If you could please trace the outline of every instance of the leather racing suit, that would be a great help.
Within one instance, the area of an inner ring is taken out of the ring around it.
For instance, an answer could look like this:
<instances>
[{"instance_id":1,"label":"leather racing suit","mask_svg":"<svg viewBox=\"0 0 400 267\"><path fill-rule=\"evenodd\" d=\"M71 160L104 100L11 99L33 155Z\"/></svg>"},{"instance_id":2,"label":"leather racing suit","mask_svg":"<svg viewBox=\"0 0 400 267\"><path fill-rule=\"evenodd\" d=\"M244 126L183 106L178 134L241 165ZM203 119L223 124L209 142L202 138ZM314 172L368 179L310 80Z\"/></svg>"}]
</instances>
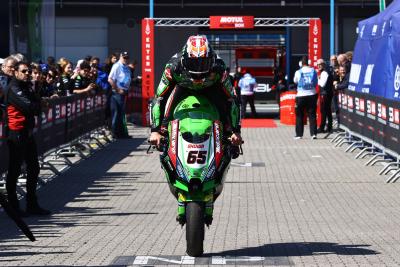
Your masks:
<instances>
[{"instance_id":1,"label":"leather racing suit","mask_svg":"<svg viewBox=\"0 0 400 267\"><path fill-rule=\"evenodd\" d=\"M224 63L222 59L215 55L215 60L210 72L206 74L204 78L200 81L192 79L189 72L183 66L181 60L182 52L174 55L167 63L157 90L155 98L151 106L151 132L161 132L163 128L167 126L169 121L172 120L174 110L177 104L188 95L197 94L201 94L207 97L216 107L220 115L221 120L224 126L224 132L240 133L240 118L238 100L236 96ZM172 100L168 101L169 97Z\"/></svg>"}]
</instances>

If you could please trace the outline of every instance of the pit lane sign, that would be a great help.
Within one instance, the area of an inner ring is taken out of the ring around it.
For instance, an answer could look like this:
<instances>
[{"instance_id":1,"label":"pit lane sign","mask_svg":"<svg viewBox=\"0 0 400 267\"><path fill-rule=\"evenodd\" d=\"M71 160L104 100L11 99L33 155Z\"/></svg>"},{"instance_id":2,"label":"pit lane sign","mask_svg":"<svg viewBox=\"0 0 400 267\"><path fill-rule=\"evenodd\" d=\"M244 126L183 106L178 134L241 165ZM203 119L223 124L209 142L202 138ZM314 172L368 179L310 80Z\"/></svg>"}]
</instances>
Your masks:
<instances>
[{"instance_id":1,"label":"pit lane sign","mask_svg":"<svg viewBox=\"0 0 400 267\"><path fill-rule=\"evenodd\" d=\"M146 18L142 20L142 125L148 125L148 119L147 121L148 111L148 102L150 98L154 96L154 20Z\"/></svg>"},{"instance_id":2,"label":"pit lane sign","mask_svg":"<svg viewBox=\"0 0 400 267\"><path fill-rule=\"evenodd\" d=\"M321 20L319 19L310 19L309 22L309 53L310 66L317 68L317 60L322 57L322 31Z\"/></svg>"},{"instance_id":3,"label":"pit lane sign","mask_svg":"<svg viewBox=\"0 0 400 267\"><path fill-rule=\"evenodd\" d=\"M210 29L253 29L254 27L254 17L252 16L210 16Z\"/></svg>"}]
</instances>

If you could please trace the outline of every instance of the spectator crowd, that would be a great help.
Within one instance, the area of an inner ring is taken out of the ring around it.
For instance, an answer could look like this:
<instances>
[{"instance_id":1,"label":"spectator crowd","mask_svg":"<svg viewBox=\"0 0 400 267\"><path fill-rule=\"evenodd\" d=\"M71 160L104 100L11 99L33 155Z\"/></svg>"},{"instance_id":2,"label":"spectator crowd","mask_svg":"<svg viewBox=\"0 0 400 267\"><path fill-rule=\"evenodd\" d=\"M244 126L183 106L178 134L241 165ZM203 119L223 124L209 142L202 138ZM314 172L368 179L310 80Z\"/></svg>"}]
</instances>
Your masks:
<instances>
[{"instance_id":1,"label":"spectator crowd","mask_svg":"<svg viewBox=\"0 0 400 267\"><path fill-rule=\"evenodd\" d=\"M1 69L0 74L0 117L5 126L9 156L9 162L6 182L7 198L9 203L20 216L35 215L47 215L51 213L39 205L36 195L36 189L40 170L36 143L32 133L35 126L35 116L39 116L42 110L46 109L50 99L69 96L77 94L94 95L103 92L107 97L106 120L114 138L129 138L126 126L125 115L125 100L130 87L135 68L135 62L130 63L127 51L116 54L111 54L102 65L99 58L90 56L80 60L74 66L71 61L63 57L57 61L52 57L48 57L47 63L37 62L28 62L22 54L14 54L0 60ZM20 209L16 191L17 180L21 172L22 162L26 162L27 184L26 211Z\"/></svg>"},{"instance_id":2,"label":"spectator crowd","mask_svg":"<svg viewBox=\"0 0 400 267\"><path fill-rule=\"evenodd\" d=\"M78 94L86 94L88 95L103 92L107 95L107 101L106 118L115 138L124 138L129 137L126 130L123 126L121 121L122 113L120 99L118 99L119 106L113 105L113 95L120 95L125 96L131 81L134 76L136 61L129 62L129 56L127 52L121 53L112 53L102 64L97 56L87 56L83 59L77 61L75 65L69 60L63 57L56 61L54 57L48 57L46 63L38 62L27 62L25 57L21 54L14 54L4 59L0 59L0 100L4 104L5 94L8 85L15 75L15 67L17 63L22 62L27 64L31 90L44 102L49 99ZM123 87L121 83L114 83L114 88L112 87L113 81L120 81L121 72L121 68L125 69L126 76ZM115 112L111 112L112 106ZM115 64L122 61L122 64ZM114 64L116 65L113 70Z\"/></svg>"}]
</instances>

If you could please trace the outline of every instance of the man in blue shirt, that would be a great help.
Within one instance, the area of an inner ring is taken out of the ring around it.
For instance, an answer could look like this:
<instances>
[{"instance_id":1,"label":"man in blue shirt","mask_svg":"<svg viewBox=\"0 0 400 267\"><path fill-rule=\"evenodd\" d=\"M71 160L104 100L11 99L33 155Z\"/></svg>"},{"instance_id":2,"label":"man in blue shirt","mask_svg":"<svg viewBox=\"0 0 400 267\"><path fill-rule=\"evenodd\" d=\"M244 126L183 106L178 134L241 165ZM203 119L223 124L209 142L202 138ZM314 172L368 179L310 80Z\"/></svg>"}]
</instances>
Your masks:
<instances>
[{"instance_id":1,"label":"man in blue shirt","mask_svg":"<svg viewBox=\"0 0 400 267\"><path fill-rule=\"evenodd\" d=\"M296 132L295 139L301 139L303 135L304 129L304 124L303 120L305 113L303 112L307 112L309 118L310 128L310 134L312 139L316 139L317 137L316 109L318 96L317 97L316 87L318 83L318 77L317 73L314 68L308 66L308 58L304 55L301 61L301 68L296 71L294 78L294 83L297 84L296 104L295 108L296 116Z\"/></svg>"},{"instance_id":2,"label":"man in blue shirt","mask_svg":"<svg viewBox=\"0 0 400 267\"><path fill-rule=\"evenodd\" d=\"M111 86L112 90L111 102L112 130L114 137L119 138L125 138L129 137L125 131L124 120L125 102L125 98L127 94L130 87L131 79L131 72L127 64L129 59L129 56L127 52L122 52L120 55L119 61L114 64L109 75L108 80Z\"/></svg>"},{"instance_id":3,"label":"man in blue shirt","mask_svg":"<svg viewBox=\"0 0 400 267\"><path fill-rule=\"evenodd\" d=\"M256 111L254 103L254 90L257 86L256 80L248 73L246 73L239 81L238 86L240 87L241 101L241 118L245 118L246 110L247 103L249 103L251 108L252 116L256 118Z\"/></svg>"}]
</instances>

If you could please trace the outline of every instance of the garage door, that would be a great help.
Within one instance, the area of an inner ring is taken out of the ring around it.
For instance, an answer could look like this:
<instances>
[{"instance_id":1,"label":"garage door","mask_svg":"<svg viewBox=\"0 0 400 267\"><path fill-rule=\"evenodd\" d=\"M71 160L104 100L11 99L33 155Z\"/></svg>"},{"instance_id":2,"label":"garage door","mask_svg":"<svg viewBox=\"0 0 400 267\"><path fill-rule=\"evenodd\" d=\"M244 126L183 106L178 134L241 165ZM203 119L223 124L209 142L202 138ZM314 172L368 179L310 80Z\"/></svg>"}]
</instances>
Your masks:
<instances>
[{"instance_id":1,"label":"garage door","mask_svg":"<svg viewBox=\"0 0 400 267\"><path fill-rule=\"evenodd\" d=\"M65 57L76 63L78 60L83 58L87 55L98 56L102 62L107 57L108 51L107 35L108 33L108 22L107 18L95 17L56 17L56 58Z\"/></svg>"}]
</instances>

